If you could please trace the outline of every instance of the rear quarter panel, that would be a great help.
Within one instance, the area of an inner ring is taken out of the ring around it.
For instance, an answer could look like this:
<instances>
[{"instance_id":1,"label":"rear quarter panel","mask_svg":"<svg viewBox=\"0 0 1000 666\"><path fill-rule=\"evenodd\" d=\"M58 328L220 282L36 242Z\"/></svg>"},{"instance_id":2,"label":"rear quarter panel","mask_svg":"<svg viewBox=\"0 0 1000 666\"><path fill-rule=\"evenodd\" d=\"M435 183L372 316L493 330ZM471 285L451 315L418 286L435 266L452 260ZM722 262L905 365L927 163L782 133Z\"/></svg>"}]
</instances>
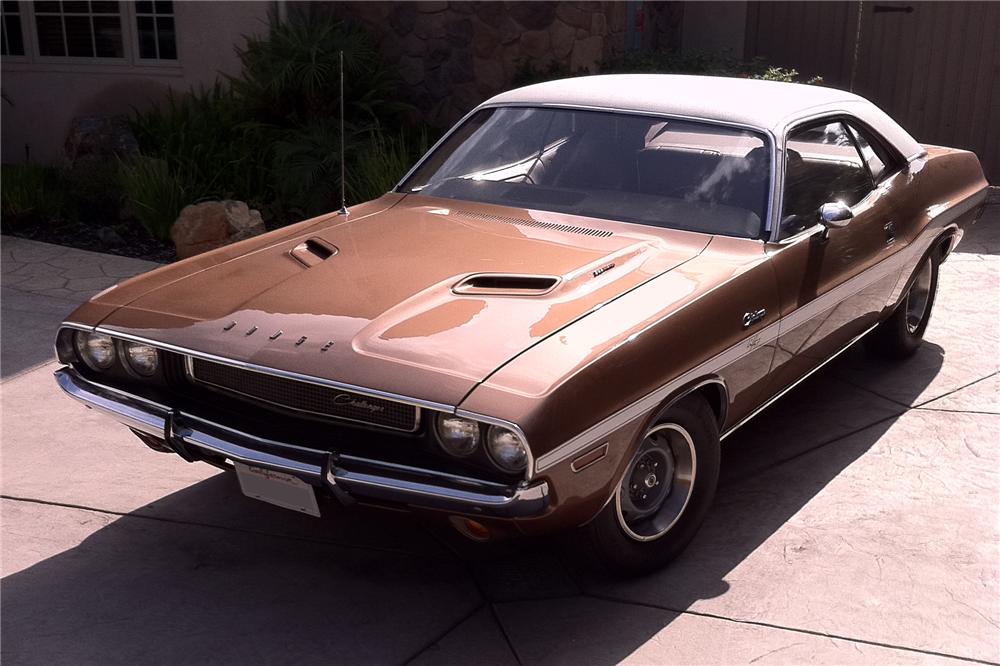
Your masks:
<instances>
[{"instance_id":1,"label":"rear quarter panel","mask_svg":"<svg viewBox=\"0 0 1000 666\"><path fill-rule=\"evenodd\" d=\"M906 246L901 252L905 258L900 278L887 303L887 315L906 291L917 268L930 251L941 249L942 257L959 243L967 227L975 222L985 204L988 185L978 159L974 153L964 150L935 146L926 146L927 155L909 163L902 173L896 177L905 195L898 200L896 215L898 241ZM941 245L946 238L947 245Z\"/></svg>"}]
</instances>

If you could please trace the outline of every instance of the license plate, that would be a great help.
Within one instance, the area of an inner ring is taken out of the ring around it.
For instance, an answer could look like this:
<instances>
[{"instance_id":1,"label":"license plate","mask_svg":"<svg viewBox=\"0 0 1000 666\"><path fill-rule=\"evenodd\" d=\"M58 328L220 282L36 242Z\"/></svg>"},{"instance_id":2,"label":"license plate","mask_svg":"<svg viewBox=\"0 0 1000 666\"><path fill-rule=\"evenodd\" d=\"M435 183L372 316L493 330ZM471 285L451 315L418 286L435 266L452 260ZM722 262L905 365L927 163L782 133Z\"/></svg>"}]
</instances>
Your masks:
<instances>
[{"instance_id":1,"label":"license plate","mask_svg":"<svg viewBox=\"0 0 1000 666\"><path fill-rule=\"evenodd\" d=\"M320 516L315 491L311 485L291 475L266 469L234 462L235 467L242 492L247 496L285 508L318 517Z\"/></svg>"}]
</instances>

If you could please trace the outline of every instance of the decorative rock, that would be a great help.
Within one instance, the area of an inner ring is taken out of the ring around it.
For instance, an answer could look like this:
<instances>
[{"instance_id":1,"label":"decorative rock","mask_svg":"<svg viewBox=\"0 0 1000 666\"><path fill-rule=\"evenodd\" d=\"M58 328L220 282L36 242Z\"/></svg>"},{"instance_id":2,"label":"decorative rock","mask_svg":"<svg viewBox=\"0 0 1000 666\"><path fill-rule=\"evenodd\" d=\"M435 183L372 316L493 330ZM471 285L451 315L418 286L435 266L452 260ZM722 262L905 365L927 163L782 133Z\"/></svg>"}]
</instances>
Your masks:
<instances>
[{"instance_id":1,"label":"decorative rock","mask_svg":"<svg viewBox=\"0 0 1000 666\"><path fill-rule=\"evenodd\" d=\"M467 46L471 42L473 34L473 25L471 20L467 19L449 21L446 25L446 29L448 37L448 41L455 46Z\"/></svg>"},{"instance_id":2,"label":"decorative rock","mask_svg":"<svg viewBox=\"0 0 1000 666\"><path fill-rule=\"evenodd\" d=\"M546 1L534 1L532 2L512 2L507 4L507 12L520 25L529 30L538 30L547 28L555 17L557 3Z\"/></svg>"},{"instance_id":3,"label":"decorative rock","mask_svg":"<svg viewBox=\"0 0 1000 666\"><path fill-rule=\"evenodd\" d=\"M245 202L230 200L205 202L187 206L182 210L171 231L171 236L175 244L178 257L182 259L266 232L260 213L256 210L251 210Z\"/></svg>"},{"instance_id":4,"label":"decorative rock","mask_svg":"<svg viewBox=\"0 0 1000 666\"><path fill-rule=\"evenodd\" d=\"M129 126L127 119L123 116L108 116L95 115L77 117L72 120L69 132L63 148L71 164L83 157L92 156L103 158L115 157L128 158L140 154L137 141Z\"/></svg>"},{"instance_id":5,"label":"decorative rock","mask_svg":"<svg viewBox=\"0 0 1000 666\"><path fill-rule=\"evenodd\" d=\"M408 56L402 58L399 62L398 68L401 79L409 86L415 86L420 84L424 79L424 63L422 58Z\"/></svg>"},{"instance_id":6,"label":"decorative rock","mask_svg":"<svg viewBox=\"0 0 1000 666\"><path fill-rule=\"evenodd\" d=\"M584 10L576 3L566 2L562 2L557 5L556 15L560 20L569 25L576 28L589 29L592 21L590 12Z\"/></svg>"},{"instance_id":7,"label":"decorative rock","mask_svg":"<svg viewBox=\"0 0 1000 666\"><path fill-rule=\"evenodd\" d=\"M416 22L417 12L416 3L397 3L389 18L389 25L396 34L401 36L410 34L413 30Z\"/></svg>"},{"instance_id":8,"label":"decorative rock","mask_svg":"<svg viewBox=\"0 0 1000 666\"><path fill-rule=\"evenodd\" d=\"M607 32L607 21L605 15L600 13L594 13L591 18L591 25L590 29L591 35L602 36L606 36Z\"/></svg>"},{"instance_id":9,"label":"decorative rock","mask_svg":"<svg viewBox=\"0 0 1000 666\"><path fill-rule=\"evenodd\" d=\"M552 56L557 60L565 60L571 53L575 40L575 28L557 19L553 24L550 30L550 37Z\"/></svg>"},{"instance_id":10,"label":"decorative rock","mask_svg":"<svg viewBox=\"0 0 1000 666\"><path fill-rule=\"evenodd\" d=\"M475 75L482 88L490 94L494 94L500 91L504 87L505 83L503 67L496 59L480 58L474 59L474 67Z\"/></svg>"},{"instance_id":11,"label":"decorative rock","mask_svg":"<svg viewBox=\"0 0 1000 666\"><path fill-rule=\"evenodd\" d=\"M500 43L500 39L494 27L478 21L475 31L475 36L473 40L473 47L475 55L482 58L489 58L493 56L495 51Z\"/></svg>"},{"instance_id":12,"label":"decorative rock","mask_svg":"<svg viewBox=\"0 0 1000 666\"><path fill-rule=\"evenodd\" d=\"M124 238L113 229L109 227L99 227L95 234L100 242L107 247L119 247L125 244Z\"/></svg>"},{"instance_id":13,"label":"decorative rock","mask_svg":"<svg viewBox=\"0 0 1000 666\"><path fill-rule=\"evenodd\" d=\"M520 43L522 57L526 57L535 60L551 60L549 31L541 30L524 32L521 36Z\"/></svg>"},{"instance_id":14,"label":"decorative rock","mask_svg":"<svg viewBox=\"0 0 1000 666\"><path fill-rule=\"evenodd\" d=\"M436 13L444 11L448 8L448 1L439 1L423 0L423 1L415 3L419 11L423 13Z\"/></svg>"},{"instance_id":15,"label":"decorative rock","mask_svg":"<svg viewBox=\"0 0 1000 666\"><path fill-rule=\"evenodd\" d=\"M603 55L604 39L599 36L591 36L579 40L575 43L570 60L570 70L573 72L584 70L591 72L595 72Z\"/></svg>"}]
</instances>

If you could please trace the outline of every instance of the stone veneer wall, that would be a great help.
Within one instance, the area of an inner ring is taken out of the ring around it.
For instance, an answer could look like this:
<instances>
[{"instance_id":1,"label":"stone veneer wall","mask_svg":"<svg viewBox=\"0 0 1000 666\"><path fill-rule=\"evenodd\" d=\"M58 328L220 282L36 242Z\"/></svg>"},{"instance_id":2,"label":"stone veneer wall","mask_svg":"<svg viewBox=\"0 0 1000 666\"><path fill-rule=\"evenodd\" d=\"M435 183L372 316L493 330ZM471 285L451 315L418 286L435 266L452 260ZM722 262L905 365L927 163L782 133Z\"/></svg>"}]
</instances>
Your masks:
<instances>
[{"instance_id":1,"label":"stone veneer wall","mask_svg":"<svg viewBox=\"0 0 1000 666\"><path fill-rule=\"evenodd\" d=\"M330 2L330 11L363 24L378 38L381 51L387 63L397 68L411 99L425 121L438 126L448 126L486 98L510 87L520 64L527 61L543 72L554 61L574 73L585 72L596 73L603 58L617 56L624 50L625 41L626 3L610 1L590 2L573 1L551 2L461 2L424 1L420 2Z\"/></svg>"}]
</instances>

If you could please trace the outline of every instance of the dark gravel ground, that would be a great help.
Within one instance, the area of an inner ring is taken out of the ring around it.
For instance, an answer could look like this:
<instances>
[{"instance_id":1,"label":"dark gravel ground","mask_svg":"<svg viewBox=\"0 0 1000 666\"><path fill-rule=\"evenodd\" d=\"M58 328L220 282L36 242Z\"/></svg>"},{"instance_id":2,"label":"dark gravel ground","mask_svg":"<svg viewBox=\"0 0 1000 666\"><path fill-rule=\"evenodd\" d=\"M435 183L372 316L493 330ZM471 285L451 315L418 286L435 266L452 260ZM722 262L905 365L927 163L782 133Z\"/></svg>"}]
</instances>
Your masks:
<instances>
[{"instance_id":1,"label":"dark gravel ground","mask_svg":"<svg viewBox=\"0 0 1000 666\"><path fill-rule=\"evenodd\" d=\"M34 223L28 222L15 225L3 225L2 233L27 239L99 252L149 260L167 264L177 259L174 246L151 237L140 225L125 223L101 227L77 222L61 222L46 221Z\"/></svg>"}]
</instances>

